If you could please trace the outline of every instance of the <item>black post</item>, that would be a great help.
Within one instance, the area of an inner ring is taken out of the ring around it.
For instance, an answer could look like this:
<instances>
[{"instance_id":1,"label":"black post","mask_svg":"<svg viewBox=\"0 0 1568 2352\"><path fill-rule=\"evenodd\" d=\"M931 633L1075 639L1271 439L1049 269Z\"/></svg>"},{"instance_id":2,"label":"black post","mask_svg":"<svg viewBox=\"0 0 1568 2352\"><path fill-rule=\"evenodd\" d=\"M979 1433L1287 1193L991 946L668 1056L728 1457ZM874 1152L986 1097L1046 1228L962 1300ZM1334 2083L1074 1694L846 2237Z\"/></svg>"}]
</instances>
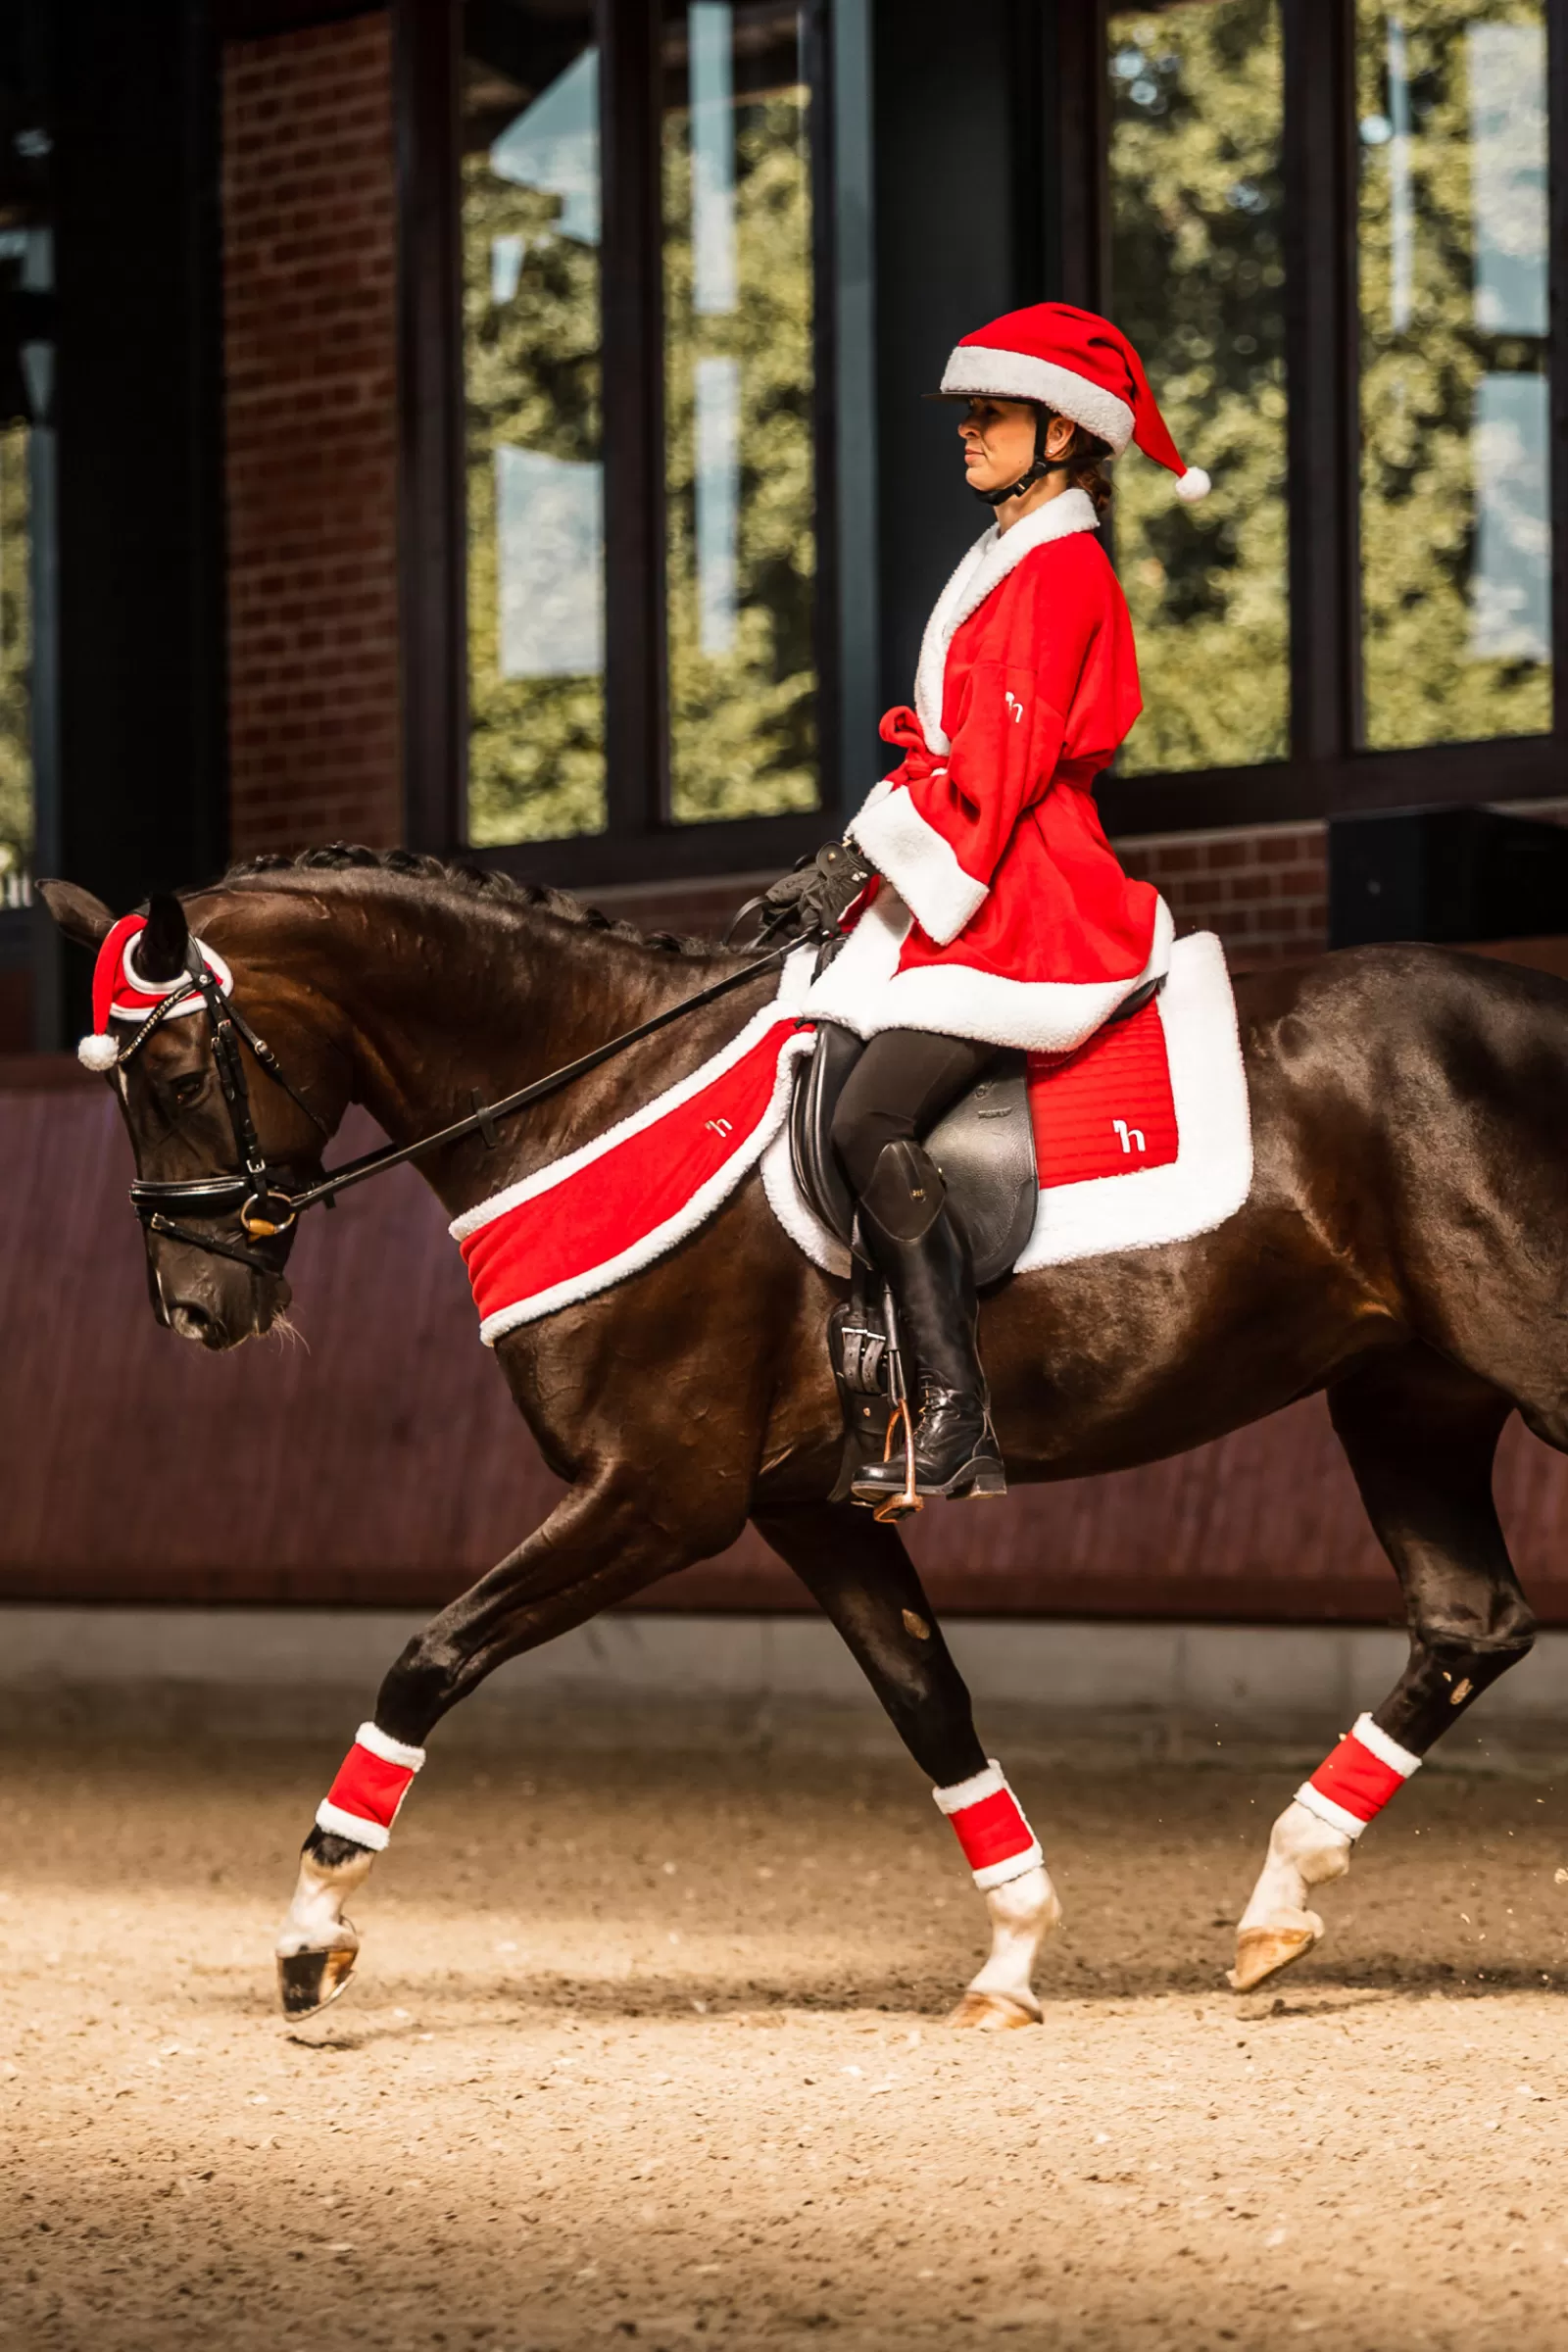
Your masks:
<instances>
[{"instance_id":1,"label":"black post","mask_svg":"<svg viewBox=\"0 0 1568 2352\"><path fill-rule=\"evenodd\" d=\"M55 397L59 775L51 827L59 870L123 911L154 889L196 884L220 868L225 852L226 808L218 69L208 0L76 0L46 12L50 27L58 311ZM62 1045L80 1027L85 973L58 965L40 974L41 1046Z\"/></svg>"}]
</instances>

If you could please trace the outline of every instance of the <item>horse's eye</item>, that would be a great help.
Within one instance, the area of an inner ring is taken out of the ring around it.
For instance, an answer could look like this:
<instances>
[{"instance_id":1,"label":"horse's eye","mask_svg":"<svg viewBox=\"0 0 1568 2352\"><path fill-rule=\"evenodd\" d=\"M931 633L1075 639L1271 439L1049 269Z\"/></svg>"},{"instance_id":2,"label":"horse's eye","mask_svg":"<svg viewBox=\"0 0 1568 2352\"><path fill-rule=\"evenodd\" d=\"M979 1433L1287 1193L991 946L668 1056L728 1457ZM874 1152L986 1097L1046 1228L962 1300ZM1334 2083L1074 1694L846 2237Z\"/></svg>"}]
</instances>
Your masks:
<instances>
[{"instance_id":1,"label":"horse's eye","mask_svg":"<svg viewBox=\"0 0 1568 2352\"><path fill-rule=\"evenodd\" d=\"M180 1075L172 1081L169 1092L175 1106L182 1109L191 1105L199 1099L206 1085L206 1072L198 1070Z\"/></svg>"}]
</instances>

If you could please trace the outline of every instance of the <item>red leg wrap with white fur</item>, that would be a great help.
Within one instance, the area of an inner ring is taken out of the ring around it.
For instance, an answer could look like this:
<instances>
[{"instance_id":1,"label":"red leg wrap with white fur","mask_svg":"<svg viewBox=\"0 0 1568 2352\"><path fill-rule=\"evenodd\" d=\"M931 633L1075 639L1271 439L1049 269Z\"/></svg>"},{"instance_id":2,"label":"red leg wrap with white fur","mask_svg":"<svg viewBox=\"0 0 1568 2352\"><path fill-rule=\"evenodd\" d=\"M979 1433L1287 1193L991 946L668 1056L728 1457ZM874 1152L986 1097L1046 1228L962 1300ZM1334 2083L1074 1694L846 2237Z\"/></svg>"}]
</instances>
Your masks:
<instances>
[{"instance_id":1,"label":"red leg wrap with white fur","mask_svg":"<svg viewBox=\"0 0 1568 2352\"><path fill-rule=\"evenodd\" d=\"M376 1850L383 1850L389 1841L391 1828L413 1779L424 1761L425 1750L394 1740L370 1722L363 1725L316 1816L318 1827Z\"/></svg>"},{"instance_id":2,"label":"red leg wrap with white fur","mask_svg":"<svg viewBox=\"0 0 1568 2352\"><path fill-rule=\"evenodd\" d=\"M986 1770L957 1785L932 1790L937 1807L951 1820L971 1869L976 1886L984 1891L1003 1885L1043 1864L1043 1852L1000 1766L992 1759Z\"/></svg>"},{"instance_id":3,"label":"red leg wrap with white fur","mask_svg":"<svg viewBox=\"0 0 1568 2352\"><path fill-rule=\"evenodd\" d=\"M1375 1724L1369 1714L1364 1714L1297 1793L1297 1801L1329 1825L1354 1839L1419 1766L1422 1759L1402 1747Z\"/></svg>"}]
</instances>

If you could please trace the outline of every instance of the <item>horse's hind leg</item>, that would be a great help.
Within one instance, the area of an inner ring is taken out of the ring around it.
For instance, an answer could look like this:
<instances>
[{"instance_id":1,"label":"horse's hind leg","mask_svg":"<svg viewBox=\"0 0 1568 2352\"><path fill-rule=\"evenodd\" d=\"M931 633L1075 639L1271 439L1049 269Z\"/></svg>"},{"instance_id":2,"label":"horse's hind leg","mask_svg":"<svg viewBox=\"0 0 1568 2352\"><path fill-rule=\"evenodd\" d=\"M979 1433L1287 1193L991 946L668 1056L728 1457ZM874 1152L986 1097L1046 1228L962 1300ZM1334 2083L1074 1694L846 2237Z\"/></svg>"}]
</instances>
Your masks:
<instances>
[{"instance_id":1,"label":"horse's hind leg","mask_svg":"<svg viewBox=\"0 0 1568 2352\"><path fill-rule=\"evenodd\" d=\"M1344 1875L1360 1831L1479 1694L1531 1648L1536 1624L1518 1586L1493 1503L1492 1475L1496 1443L1512 1406L1499 1393L1426 1350L1412 1348L1359 1369L1330 1392L1331 1414L1376 1533L1401 1582L1411 1643L1407 1663L1390 1695L1342 1741L1274 1825L1267 1860L1239 1925L1234 1988L1248 1990L1305 1951L1323 1933L1322 1920L1307 1904L1309 1889Z\"/></svg>"},{"instance_id":2,"label":"horse's hind leg","mask_svg":"<svg viewBox=\"0 0 1568 2352\"><path fill-rule=\"evenodd\" d=\"M1042 2011L1031 1981L1040 1944L1060 1918L1060 1908L1038 1846L999 1768L988 1763L974 1731L971 1702L900 1536L860 1509L823 1504L756 1516L759 1529L803 1581L848 1645L915 1762L931 1777L938 1807L952 1819L988 1904L992 1950L948 2022L990 2032L1038 2022Z\"/></svg>"}]
</instances>

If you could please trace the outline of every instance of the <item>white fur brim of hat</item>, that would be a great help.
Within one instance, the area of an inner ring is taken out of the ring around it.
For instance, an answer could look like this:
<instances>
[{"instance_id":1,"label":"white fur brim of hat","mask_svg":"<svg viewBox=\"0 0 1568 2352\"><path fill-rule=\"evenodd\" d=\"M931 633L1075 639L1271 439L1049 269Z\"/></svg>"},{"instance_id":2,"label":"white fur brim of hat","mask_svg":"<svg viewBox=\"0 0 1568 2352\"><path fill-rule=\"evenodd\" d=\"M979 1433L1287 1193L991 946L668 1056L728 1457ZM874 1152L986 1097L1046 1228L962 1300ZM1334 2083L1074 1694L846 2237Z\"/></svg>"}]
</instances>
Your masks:
<instances>
[{"instance_id":1,"label":"white fur brim of hat","mask_svg":"<svg viewBox=\"0 0 1568 2352\"><path fill-rule=\"evenodd\" d=\"M1062 365L1017 352L961 344L951 353L940 386L942 393L1041 402L1083 426L1107 444L1113 455L1121 455L1131 439L1135 421L1132 409L1115 394Z\"/></svg>"}]
</instances>

